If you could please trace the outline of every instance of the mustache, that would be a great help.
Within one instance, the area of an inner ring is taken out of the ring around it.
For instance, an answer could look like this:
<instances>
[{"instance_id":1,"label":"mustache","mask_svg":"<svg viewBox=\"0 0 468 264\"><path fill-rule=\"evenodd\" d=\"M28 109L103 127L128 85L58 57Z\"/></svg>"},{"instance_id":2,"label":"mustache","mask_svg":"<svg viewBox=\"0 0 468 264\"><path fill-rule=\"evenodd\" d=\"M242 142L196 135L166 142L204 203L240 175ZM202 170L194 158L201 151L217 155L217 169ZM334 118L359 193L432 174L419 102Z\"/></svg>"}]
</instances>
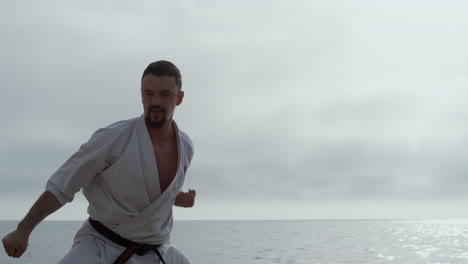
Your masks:
<instances>
[{"instance_id":1,"label":"mustache","mask_svg":"<svg viewBox=\"0 0 468 264\"><path fill-rule=\"evenodd\" d=\"M153 106L155 107L151 107L149 110L150 112L156 110L158 110L165 113L165 109L161 108L163 107L157 106Z\"/></svg>"}]
</instances>

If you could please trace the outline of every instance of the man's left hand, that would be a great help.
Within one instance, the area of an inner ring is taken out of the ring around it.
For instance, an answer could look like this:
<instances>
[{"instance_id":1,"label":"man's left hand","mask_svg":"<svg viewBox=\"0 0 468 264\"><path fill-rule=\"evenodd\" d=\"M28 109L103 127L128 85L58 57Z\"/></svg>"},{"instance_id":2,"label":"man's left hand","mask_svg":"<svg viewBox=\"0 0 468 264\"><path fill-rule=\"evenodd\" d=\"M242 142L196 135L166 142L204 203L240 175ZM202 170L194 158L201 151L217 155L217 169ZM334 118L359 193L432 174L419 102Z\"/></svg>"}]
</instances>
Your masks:
<instances>
[{"instance_id":1,"label":"man's left hand","mask_svg":"<svg viewBox=\"0 0 468 264\"><path fill-rule=\"evenodd\" d=\"M196 191L190 188L188 192L184 192L182 191L178 193L176 197L175 203L174 205L176 206L189 208L194 206L196 194Z\"/></svg>"}]
</instances>

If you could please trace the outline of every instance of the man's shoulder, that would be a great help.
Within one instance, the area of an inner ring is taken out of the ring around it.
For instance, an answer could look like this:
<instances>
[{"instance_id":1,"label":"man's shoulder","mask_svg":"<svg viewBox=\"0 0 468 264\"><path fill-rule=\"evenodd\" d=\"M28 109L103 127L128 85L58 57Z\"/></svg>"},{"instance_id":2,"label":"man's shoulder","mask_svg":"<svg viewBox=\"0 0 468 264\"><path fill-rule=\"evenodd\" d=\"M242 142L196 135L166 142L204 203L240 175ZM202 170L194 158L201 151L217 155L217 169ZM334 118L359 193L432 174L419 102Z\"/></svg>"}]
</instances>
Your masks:
<instances>
[{"instance_id":1,"label":"man's shoulder","mask_svg":"<svg viewBox=\"0 0 468 264\"><path fill-rule=\"evenodd\" d=\"M138 119L138 117L134 118L123 120L118 121L111 124L104 128L107 128L113 130L117 130L124 129L129 127L133 127L133 126Z\"/></svg>"},{"instance_id":2,"label":"man's shoulder","mask_svg":"<svg viewBox=\"0 0 468 264\"><path fill-rule=\"evenodd\" d=\"M188 134L181 130L179 130L180 137L184 144L187 144L193 147L193 143L191 139L188 135Z\"/></svg>"},{"instance_id":3,"label":"man's shoulder","mask_svg":"<svg viewBox=\"0 0 468 264\"><path fill-rule=\"evenodd\" d=\"M93 135L93 137L108 138L110 138L124 134L132 130L138 118L130 118L132 119L128 119L115 122L105 127L101 128L98 129Z\"/></svg>"},{"instance_id":4,"label":"man's shoulder","mask_svg":"<svg viewBox=\"0 0 468 264\"><path fill-rule=\"evenodd\" d=\"M181 143L184 146L185 152L188 158L189 162L191 161L194 154L194 146L192 141L188 135L188 134L180 130L179 131L179 132Z\"/></svg>"}]
</instances>

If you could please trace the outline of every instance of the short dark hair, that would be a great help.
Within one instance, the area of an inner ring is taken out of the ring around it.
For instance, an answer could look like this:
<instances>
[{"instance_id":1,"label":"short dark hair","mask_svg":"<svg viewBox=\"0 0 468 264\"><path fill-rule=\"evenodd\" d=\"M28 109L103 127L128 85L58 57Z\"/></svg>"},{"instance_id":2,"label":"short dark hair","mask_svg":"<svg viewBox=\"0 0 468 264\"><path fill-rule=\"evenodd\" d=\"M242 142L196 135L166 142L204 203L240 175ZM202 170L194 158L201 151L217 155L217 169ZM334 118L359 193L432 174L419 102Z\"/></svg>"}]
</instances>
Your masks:
<instances>
[{"instance_id":1,"label":"short dark hair","mask_svg":"<svg viewBox=\"0 0 468 264\"><path fill-rule=\"evenodd\" d=\"M179 69L171 62L163 60L161 60L149 64L145 70L144 71L142 76L142 80L146 75L151 74L157 76L161 76L174 77L176 82L176 86L180 92L182 85L182 77Z\"/></svg>"}]
</instances>

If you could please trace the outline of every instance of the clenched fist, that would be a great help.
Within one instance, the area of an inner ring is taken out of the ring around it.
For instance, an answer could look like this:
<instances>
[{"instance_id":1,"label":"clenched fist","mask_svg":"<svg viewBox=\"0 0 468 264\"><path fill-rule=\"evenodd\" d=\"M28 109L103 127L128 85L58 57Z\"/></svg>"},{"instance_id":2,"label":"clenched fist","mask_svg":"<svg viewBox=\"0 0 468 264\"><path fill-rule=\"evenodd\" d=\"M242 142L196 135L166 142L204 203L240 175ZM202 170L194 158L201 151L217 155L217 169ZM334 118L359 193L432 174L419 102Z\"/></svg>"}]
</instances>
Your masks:
<instances>
[{"instance_id":1,"label":"clenched fist","mask_svg":"<svg viewBox=\"0 0 468 264\"><path fill-rule=\"evenodd\" d=\"M189 189L189 191L188 192L184 192L182 191L177 194L175 204L176 206L185 207L193 207L195 202L196 192L195 190Z\"/></svg>"},{"instance_id":2,"label":"clenched fist","mask_svg":"<svg viewBox=\"0 0 468 264\"><path fill-rule=\"evenodd\" d=\"M2 240L3 245L6 252L8 256L15 258L18 258L22 256L22 255L26 250L28 246L28 242L30 234L30 232L18 228L14 231L4 237Z\"/></svg>"}]
</instances>

